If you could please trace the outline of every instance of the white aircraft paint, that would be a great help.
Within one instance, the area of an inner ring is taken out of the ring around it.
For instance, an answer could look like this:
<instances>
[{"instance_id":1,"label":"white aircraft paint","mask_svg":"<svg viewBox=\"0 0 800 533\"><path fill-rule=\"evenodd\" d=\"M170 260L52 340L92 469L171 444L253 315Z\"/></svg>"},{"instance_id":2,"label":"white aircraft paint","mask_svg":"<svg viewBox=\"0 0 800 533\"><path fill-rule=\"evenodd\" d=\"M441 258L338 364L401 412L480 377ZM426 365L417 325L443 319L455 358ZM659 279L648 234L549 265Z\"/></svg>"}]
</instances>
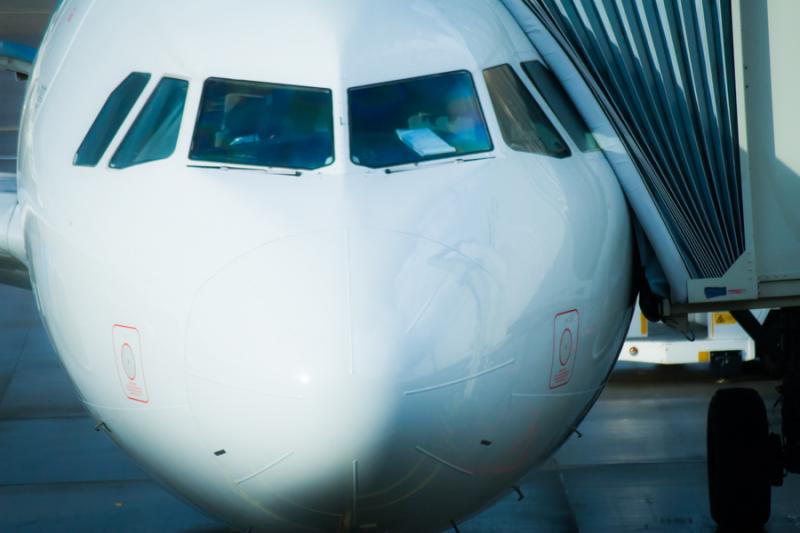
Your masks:
<instances>
[{"instance_id":1,"label":"white aircraft paint","mask_svg":"<svg viewBox=\"0 0 800 533\"><path fill-rule=\"evenodd\" d=\"M601 152L581 153L563 132L573 156L559 159L513 151L504 143L481 71L500 64L518 65L539 56L501 3L493 0L330 1L325 0L193 2L67 0L45 36L31 79L21 125L15 255L27 263L39 308L53 343L88 409L123 449L179 494L206 511L247 530L294 530L434 531L481 509L551 455L570 434L599 394L623 342L633 305L631 282L631 233L627 208L616 179ZM333 164L298 177L250 171L193 168L188 154L203 83L209 76L331 88L334 100L336 158ZM487 158L467 163L448 158L393 175L352 164L349 158L347 88L456 70L471 72L495 148ZM110 169L107 162L160 78L167 75L191 82L177 148L171 158L122 170ZM110 92L133 70L153 74L148 86L97 168L72 166L74 153Z\"/></svg>"}]
</instances>

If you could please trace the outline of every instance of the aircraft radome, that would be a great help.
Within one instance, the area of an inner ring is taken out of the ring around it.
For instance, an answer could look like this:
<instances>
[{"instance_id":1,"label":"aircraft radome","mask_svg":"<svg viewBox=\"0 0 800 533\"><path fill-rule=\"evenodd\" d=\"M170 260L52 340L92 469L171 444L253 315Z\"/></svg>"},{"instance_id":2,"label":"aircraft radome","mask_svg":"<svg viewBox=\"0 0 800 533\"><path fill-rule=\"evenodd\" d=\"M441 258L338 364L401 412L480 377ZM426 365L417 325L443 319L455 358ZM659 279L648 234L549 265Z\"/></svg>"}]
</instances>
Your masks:
<instances>
[{"instance_id":1,"label":"aircraft radome","mask_svg":"<svg viewBox=\"0 0 800 533\"><path fill-rule=\"evenodd\" d=\"M20 135L17 203L9 226L6 250L26 264L45 327L87 409L114 441L156 477L194 505L244 530L436 531L457 523L507 493L523 474L545 461L569 437L602 390L623 342L633 306L631 225L624 197L609 165L546 65L501 2L492 0L343 1L186 2L65 0L53 18L30 76Z\"/></svg>"}]
</instances>

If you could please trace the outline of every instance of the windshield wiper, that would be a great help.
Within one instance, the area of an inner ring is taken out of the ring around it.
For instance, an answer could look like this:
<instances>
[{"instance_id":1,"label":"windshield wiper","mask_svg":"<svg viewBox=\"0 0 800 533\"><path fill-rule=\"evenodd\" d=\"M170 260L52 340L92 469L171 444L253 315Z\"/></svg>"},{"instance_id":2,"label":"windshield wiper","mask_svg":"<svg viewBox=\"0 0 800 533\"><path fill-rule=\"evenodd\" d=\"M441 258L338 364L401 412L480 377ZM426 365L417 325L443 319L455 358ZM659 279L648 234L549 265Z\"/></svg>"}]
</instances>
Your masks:
<instances>
[{"instance_id":1,"label":"windshield wiper","mask_svg":"<svg viewBox=\"0 0 800 533\"><path fill-rule=\"evenodd\" d=\"M487 155L468 158L447 159L428 161L424 161L401 166L391 167L384 169L384 173L389 174L407 172L439 165L467 163L497 158L493 155Z\"/></svg>"},{"instance_id":2,"label":"windshield wiper","mask_svg":"<svg viewBox=\"0 0 800 533\"><path fill-rule=\"evenodd\" d=\"M233 165L211 164L192 164L186 165L190 168L213 169L226 171L231 170L240 170L260 172L275 175L298 177L302 176L302 172L298 170L278 167L263 167L241 166Z\"/></svg>"}]
</instances>

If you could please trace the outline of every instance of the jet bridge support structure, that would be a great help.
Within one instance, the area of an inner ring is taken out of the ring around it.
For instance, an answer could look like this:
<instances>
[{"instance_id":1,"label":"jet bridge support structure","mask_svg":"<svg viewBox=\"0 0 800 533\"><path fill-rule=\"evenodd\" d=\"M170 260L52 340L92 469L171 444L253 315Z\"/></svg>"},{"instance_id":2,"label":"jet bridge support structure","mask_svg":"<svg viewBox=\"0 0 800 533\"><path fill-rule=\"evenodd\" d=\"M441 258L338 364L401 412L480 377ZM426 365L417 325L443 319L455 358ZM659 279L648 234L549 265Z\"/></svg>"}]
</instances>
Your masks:
<instances>
[{"instance_id":1,"label":"jet bridge support structure","mask_svg":"<svg viewBox=\"0 0 800 533\"><path fill-rule=\"evenodd\" d=\"M688 328L688 313L732 310L761 347L782 379L782 437L767 435L764 403L754 391L721 392L712 403L709 415L709 470L712 513L719 523L759 527L769 517L769 484L779 484L785 472L800 472L800 208L800 113L796 93L800 78L796 57L800 39L795 22L800 19L800 3L795 0L645 0L502 0L574 101L614 169L635 216L641 273L638 278L642 308L649 318ZM754 327L748 309L774 308L763 328ZM758 499L758 505L740 505L742 493ZM741 448L743 442L751 442L752 449Z\"/></svg>"}]
</instances>

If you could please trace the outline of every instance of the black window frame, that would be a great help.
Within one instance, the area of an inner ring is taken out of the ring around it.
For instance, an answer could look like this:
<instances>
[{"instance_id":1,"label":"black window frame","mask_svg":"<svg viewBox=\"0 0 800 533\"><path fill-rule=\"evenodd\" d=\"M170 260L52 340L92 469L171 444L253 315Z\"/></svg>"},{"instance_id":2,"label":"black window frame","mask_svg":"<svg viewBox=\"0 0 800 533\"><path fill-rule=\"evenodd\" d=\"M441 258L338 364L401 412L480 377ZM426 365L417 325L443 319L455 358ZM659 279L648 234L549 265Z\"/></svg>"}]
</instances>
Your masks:
<instances>
[{"instance_id":1,"label":"black window frame","mask_svg":"<svg viewBox=\"0 0 800 533\"><path fill-rule=\"evenodd\" d=\"M181 128L186 111L186 105L188 98L190 83L188 79L175 76L166 75L161 77L156 85L148 96L147 100L126 132L125 135L117 147L109 162L109 168L116 170L123 170L145 164L166 160L172 157L175 153L180 135ZM168 80L171 81L177 81L185 84L185 89L181 106L181 112L178 121L178 128L175 134L175 141L169 153L161 157L134 162L123 165L118 164L117 160L129 137L136 129L140 122L144 117L144 113L148 111L150 105L154 102L159 90L163 83Z\"/></svg>"},{"instance_id":2,"label":"black window frame","mask_svg":"<svg viewBox=\"0 0 800 533\"><path fill-rule=\"evenodd\" d=\"M454 71L439 72L368 84L348 88L347 93L348 121L348 149L351 163L357 166L374 170L389 168L396 166L411 165L452 158L456 159L490 153L495 150L495 145L477 85L473 73L467 69L459 69ZM463 154L445 154L425 158L420 161L416 161L378 166L367 165L353 160L354 155L352 150L353 142L352 114L350 102L351 92L355 90L369 89L386 85L403 83L423 79L450 75L454 74L467 74L473 89L478 110L487 135L489 149Z\"/></svg>"},{"instance_id":3,"label":"black window frame","mask_svg":"<svg viewBox=\"0 0 800 533\"><path fill-rule=\"evenodd\" d=\"M483 69L483 77L503 140L507 147L515 152L560 159L568 159L573 155L570 146L537 99L535 94L530 90L512 64L502 63ZM505 67L513 76L520 94L526 95L530 104L533 104L535 111L539 112L549 128L565 149L561 152L552 152L547 148L537 126L533 128L544 150L532 150L515 147L512 139L508 139L506 127L496 104L494 94L486 75L491 72Z\"/></svg>"},{"instance_id":4,"label":"black window frame","mask_svg":"<svg viewBox=\"0 0 800 533\"><path fill-rule=\"evenodd\" d=\"M601 149L591 130L572 99L561 82L549 66L543 61L538 59L521 62L520 66L532 85L539 93L552 112L557 118L564 130L580 152L585 153L600 151ZM543 90L542 85L538 80L537 73L533 70L535 66L545 71L544 75L551 86ZM570 124L578 127L582 132L576 131ZM554 89L558 94L551 93L550 89ZM564 113L569 115L565 121Z\"/></svg>"},{"instance_id":5,"label":"black window frame","mask_svg":"<svg viewBox=\"0 0 800 533\"><path fill-rule=\"evenodd\" d=\"M335 117L336 103L333 88L284 83L255 80L248 80L236 78L227 78L216 76L210 76L204 80L199 101L188 154L186 158L195 163L201 163L225 166L229 165L233 168L238 166L252 168L286 168L290 170L309 172L319 171L334 164L337 158L336 141L336 121ZM325 91L330 95L331 103L330 123L331 143L331 158L330 162L316 168L296 168L232 162L220 161L193 157L192 154L195 148L195 136L202 117L202 108L204 101L206 84L211 81L221 81L237 83L269 85L279 87L306 89Z\"/></svg>"},{"instance_id":6,"label":"black window frame","mask_svg":"<svg viewBox=\"0 0 800 533\"><path fill-rule=\"evenodd\" d=\"M152 78L151 73L134 71L118 84L111 92L98 112L91 126L85 135L73 158L73 166L92 168L96 167L107 152L114 139L119 133L123 125L131 113L136 104L141 98ZM105 119L104 115L107 111L113 97L120 93L126 84L137 79L139 84L134 86L135 95L131 93L131 98L123 104L128 108L111 122L112 127L106 129L101 141L91 158L86 161L82 161L81 152L90 148L90 144L98 135L97 129L101 127Z\"/></svg>"}]
</instances>

